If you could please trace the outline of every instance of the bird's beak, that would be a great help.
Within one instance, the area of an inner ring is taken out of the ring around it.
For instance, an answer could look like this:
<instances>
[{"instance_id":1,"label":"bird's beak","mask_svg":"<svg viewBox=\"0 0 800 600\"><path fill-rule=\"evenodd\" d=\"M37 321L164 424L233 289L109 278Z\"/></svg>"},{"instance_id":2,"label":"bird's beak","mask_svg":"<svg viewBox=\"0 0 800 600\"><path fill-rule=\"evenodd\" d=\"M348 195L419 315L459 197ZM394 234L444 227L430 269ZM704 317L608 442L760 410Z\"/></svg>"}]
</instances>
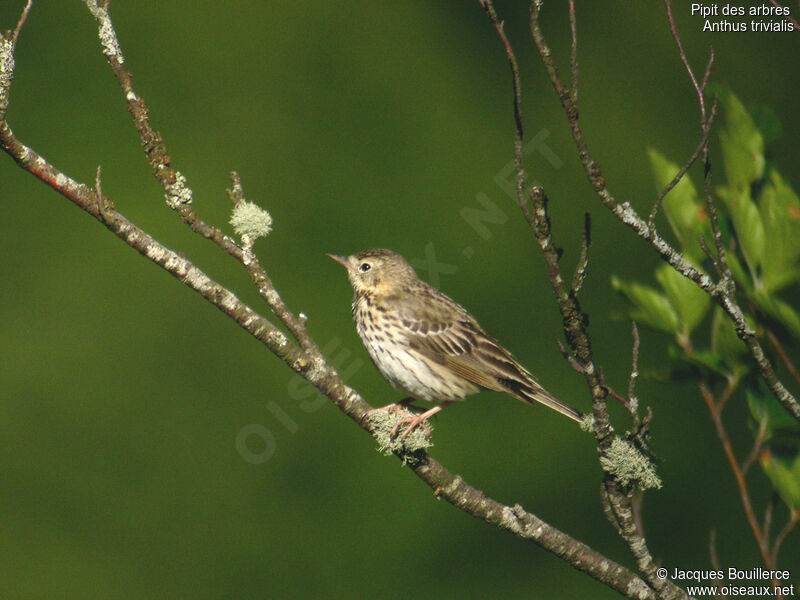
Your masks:
<instances>
[{"instance_id":1,"label":"bird's beak","mask_svg":"<svg viewBox=\"0 0 800 600\"><path fill-rule=\"evenodd\" d=\"M350 265L348 257L340 255L328 253L327 256L339 263L347 269L350 270Z\"/></svg>"}]
</instances>

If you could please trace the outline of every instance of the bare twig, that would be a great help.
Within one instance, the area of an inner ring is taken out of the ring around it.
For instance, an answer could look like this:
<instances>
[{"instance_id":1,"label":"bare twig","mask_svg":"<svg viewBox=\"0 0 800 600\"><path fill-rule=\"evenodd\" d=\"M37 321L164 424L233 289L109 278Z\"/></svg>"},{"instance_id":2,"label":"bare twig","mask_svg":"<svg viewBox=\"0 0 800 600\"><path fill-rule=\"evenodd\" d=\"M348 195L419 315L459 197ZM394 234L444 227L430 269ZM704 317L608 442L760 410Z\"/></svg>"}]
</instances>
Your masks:
<instances>
[{"instance_id":1,"label":"bare twig","mask_svg":"<svg viewBox=\"0 0 800 600\"><path fill-rule=\"evenodd\" d=\"M766 421L761 421L751 450L747 457L742 463L741 467L743 474L747 474L751 466L757 458L762 448L766 431Z\"/></svg>"},{"instance_id":2,"label":"bare twig","mask_svg":"<svg viewBox=\"0 0 800 600\"><path fill-rule=\"evenodd\" d=\"M579 289L580 285L573 285L569 294L558 265L559 254L552 242L549 219L546 212L546 196L539 186L532 189L530 195L530 205L524 188L525 176L522 164L521 140L523 136L520 105L521 101L519 73L513 51L495 11L491 0L479 0L501 39L512 71L515 122L514 149L518 202L535 235L543 254L553 290L561 315L566 338L586 379L593 400L593 430L601 457L605 456L611 444L612 436L606 401L608 390L603 381L600 369L596 367L592 355L590 340L585 327L587 320L580 308L576 293L571 293L573 289ZM628 545L648 583L661 598L684 598L684 592L670 581L657 577L655 564L639 531L631 504L631 494L622 490L618 482L609 476L604 482L605 494L602 501L607 505L607 515ZM574 281L582 281L586 267L585 258L580 258L577 275ZM568 97L573 116L577 119L577 108L572 100L572 94L562 86L563 94ZM537 10L535 0L531 4L532 12Z\"/></svg>"},{"instance_id":3,"label":"bare twig","mask_svg":"<svg viewBox=\"0 0 800 600\"><path fill-rule=\"evenodd\" d=\"M769 554L767 542L755 514L750 497L748 486L743 472L736 457L721 416L721 412L724 405L715 399L714 395L709 386L704 382L699 382L699 388L702 396L707 406L726 457L734 475L745 515L752 532L762 558L765 568L769 569L773 568L773 563ZM730 390L732 386L730 381L726 389Z\"/></svg>"},{"instance_id":4,"label":"bare twig","mask_svg":"<svg viewBox=\"0 0 800 600\"><path fill-rule=\"evenodd\" d=\"M547 198L541 188L536 187L531 190L532 208L523 204L523 212L530 223L542 251L550 278L552 288L562 316L564 330L568 341L583 368L585 377L593 399L594 434L598 442L598 451L601 457L605 457L612 440L609 417L606 404L608 389L593 359L589 338L585 328L586 319L575 296L568 294L558 266L558 256L551 238L549 218L546 211ZM656 592L659 598L686 598L685 593L668 579L656 576L656 564L648 549L645 538L641 535L632 504L632 492L623 489L613 477L607 476L603 483L605 494L601 496L606 514L628 546L645 580Z\"/></svg>"},{"instance_id":5,"label":"bare twig","mask_svg":"<svg viewBox=\"0 0 800 600\"><path fill-rule=\"evenodd\" d=\"M786 353L782 345L776 336L770 329L766 329L767 336L771 344L783 362L789 372L796 382L800 385L800 374L790 358Z\"/></svg>"},{"instance_id":6,"label":"bare twig","mask_svg":"<svg viewBox=\"0 0 800 600\"><path fill-rule=\"evenodd\" d=\"M690 65L686 54L683 48L681 40L676 28L671 9L670 0L663 0L666 9L669 26L674 40L678 48L680 57L690 77L692 84L697 95L701 113L701 122L705 122L706 113L704 95L704 87L707 80L707 74L702 83L698 82ZM710 72L711 60L710 60L707 67L706 73ZM713 49L711 54L713 58Z\"/></svg>"},{"instance_id":7,"label":"bare twig","mask_svg":"<svg viewBox=\"0 0 800 600\"><path fill-rule=\"evenodd\" d=\"M24 7L20 17L16 25L14 30L10 34L10 38L12 42L16 43L20 32L27 19L29 13L32 7L33 0L27 0L26 6Z\"/></svg>"},{"instance_id":8,"label":"bare twig","mask_svg":"<svg viewBox=\"0 0 800 600\"><path fill-rule=\"evenodd\" d=\"M786 537L800 520L800 510L791 507L790 512L790 516L786 524L776 536L773 545L771 552L771 556L773 564L777 564L777 557L781 546Z\"/></svg>"},{"instance_id":9,"label":"bare twig","mask_svg":"<svg viewBox=\"0 0 800 600\"><path fill-rule=\"evenodd\" d=\"M783 17L792 24L795 30L800 31L800 24L793 18L788 14ZM780 4L775 0L770 0L771 4L777 8L782 8Z\"/></svg>"},{"instance_id":10,"label":"bare twig","mask_svg":"<svg viewBox=\"0 0 800 600\"><path fill-rule=\"evenodd\" d=\"M503 45L512 75L513 97L513 106L515 126L514 149L514 156L516 179L516 194L518 203L522 206L525 202L525 176L522 161L523 156L522 145L524 135L521 112L521 90L518 64L512 47L504 31L504 26L497 16L492 0L478 0L496 31Z\"/></svg>"},{"instance_id":11,"label":"bare twig","mask_svg":"<svg viewBox=\"0 0 800 600\"><path fill-rule=\"evenodd\" d=\"M579 256L572 280L570 292L573 296L577 296L582 286L586 276L588 264L588 252L591 241L591 222L590 213L586 212L584 216L584 229L582 237Z\"/></svg>"},{"instance_id":12,"label":"bare twig","mask_svg":"<svg viewBox=\"0 0 800 600\"><path fill-rule=\"evenodd\" d=\"M628 202L618 202L609 190L599 163L592 157L579 122L577 105L573 102L569 89L562 83L550 47L539 25L539 9L536 0L530 2L530 22L531 34L546 72L564 110L580 160L590 184L603 205L613 213L618 220L635 231L637 236L648 242L656 251L660 257L682 275L692 281L718 302L733 323L738 337L744 342L762 378L772 393L781 404L796 420L800 421L800 404L779 379L742 311L732 292L732 281L726 281L724 277L718 283L696 268L643 220ZM706 185L710 186L710 176L706 176ZM695 89L700 89L700 85L694 80Z\"/></svg>"},{"instance_id":13,"label":"bare twig","mask_svg":"<svg viewBox=\"0 0 800 600\"><path fill-rule=\"evenodd\" d=\"M628 391L628 408L633 418L634 424L634 429L638 424L638 398L635 390L639 375L638 364L640 342L640 338L636 321L632 322L632 330L633 340L632 351L631 370L629 378Z\"/></svg>"},{"instance_id":14,"label":"bare twig","mask_svg":"<svg viewBox=\"0 0 800 600\"><path fill-rule=\"evenodd\" d=\"M290 312L272 284L266 272L256 261L248 260L243 249L219 229L202 221L192 207L192 192L183 176L171 167L171 159L161 136L150 124L149 110L145 101L134 89L131 76L124 66L125 60L106 4L98 4L95 0L83 0L98 25L98 33L104 54L125 97L131 116L147 158L156 178L164 188L167 203L194 232L216 243L219 247L244 265L260 293L274 312L304 349L315 349L313 340L309 336L304 323Z\"/></svg>"},{"instance_id":15,"label":"bare twig","mask_svg":"<svg viewBox=\"0 0 800 600\"><path fill-rule=\"evenodd\" d=\"M562 340L557 340L558 347L562 355L569 363L572 368L579 374L585 376L585 370L572 355L567 349L561 341Z\"/></svg>"},{"instance_id":16,"label":"bare twig","mask_svg":"<svg viewBox=\"0 0 800 600\"><path fill-rule=\"evenodd\" d=\"M778 501L778 497L777 493L773 493L768 501L764 511L764 515L762 523L762 529L763 535L768 544L774 509Z\"/></svg>"},{"instance_id":17,"label":"bare twig","mask_svg":"<svg viewBox=\"0 0 800 600\"><path fill-rule=\"evenodd\" d=\"M709 552L711 564L715 571L722 571L716 548L716 530L712 529L709 536ZM716 590L715 598L725 598L727 597L719 592L719 585L715 579L714 584Z\"/></svg>"},{"instance_id":18,"label":"bare twig","mask_svg":"<svg viewBox=\"0 0 800 600\"><path fill-rule=\"evenodd\" d=\"M569 0L569 15L571 35L570 63L571 79L571 93L573 102L577 105L578 99L578 80L579 76L577 46L577 28L576 21L574 0Z\"/></svg>"},{"instance_id":19,"label":"bare twig","mask_svg":"<svg viewBox=\"0 0 800 600\"><path fill-rule=\"evenodd\" d=\"M673 179L664 186L659 192L650 212L648 219L648 226L651 231L651 236L655 231L655 219L662 203L663 199L680 181L695 162L703 150L707 145L711 127L704 128L704 132L697 146L689 158L681 167Z\"/></svg>"},{"instance_id":20,"label":"bare twig","mask_svg":"<svg viewBox=\"0 0 800 600\"><path fill-rule=\"evenodd\" d=\"M329 397L338 408L371 434L372 426L366 417L370 407L355 391L344 384L313 343L306 347L295 344L273 324L241 301L231 292L209 277L187 259L165 247L122 215L102 193L98 169L94 190L61 172L16 138L7 125L4 112L0 121L0 147L22 167L98 220L125 243L170 273L217 307L265 345L295 371ZM434 490L436 495L471 515L532 541L619 592L636 598L655 599L654 591L636 575L543 521L518 505L508 506L491 499L424 453L418 453L409 464L415 474ZM0 40L0 59L9 85L0 86L0 102L7 101L13 67L13 42L4 35ZM103 30L111 29L104 38L104 49L116 56L115 49L106 47L114 37L106 5L87 0L87 5ZM277 310L282 322L295 331L302 320ZM143 127L145 151L161 153L146 142L155 140L149 126ZM270 280L263 282L265 293L278 295ZM229 245L229 254L242 254L242 248ZM233 243L220 238L215 240L223 246ZM153 167L157 170L168 165L167 160Z\"/></svg>"}]
</instances>

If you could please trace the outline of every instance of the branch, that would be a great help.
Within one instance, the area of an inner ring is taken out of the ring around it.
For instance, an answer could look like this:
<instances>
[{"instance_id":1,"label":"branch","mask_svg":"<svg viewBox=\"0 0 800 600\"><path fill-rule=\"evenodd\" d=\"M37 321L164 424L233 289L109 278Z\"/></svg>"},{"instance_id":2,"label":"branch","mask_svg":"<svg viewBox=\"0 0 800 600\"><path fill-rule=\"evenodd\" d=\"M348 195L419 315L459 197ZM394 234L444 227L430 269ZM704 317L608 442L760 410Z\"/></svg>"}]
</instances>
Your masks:
<instances>
[{"instance_id":1,"label":"branch","mask_svg":"<svg viewBox=\"0 0 800 600\"><path fill-rule=\"evenodd\" d=\"M107 4L98 4L96 0L84 0L91 14L96 20L103 53L125 97L128 107L147 159L156 178L161 184L165 192L167 205L177 213L183 222L198 234L214 242L224 251L244 265L263 298L304 349L315 350L315 346L307 332L304 322L295 318L275 291L267 274L256 261L248 260L242 248L219 229L202 221L192 208L192 190L187 186L185 177L171 167L171 160L160 134L152 129L149 119L149 111L144 99L135 92L130 74L124 67L124 57L109 14Z\"/></svg>"},{"instance_id":2,"label":"branch","mask_svg":"<svg viewBox=\"0 0 800 600\"><path fill-rule=\"evenodd\" d=\"M776 335L769 329L767 329L766 333L771 344L779 356L792 377L799 386L800 384L800 374L790 358L786 353Z\"/></svg>"},{"instance_id":3,"label":"branch","mask_svg":"<svg viewBox=\"0 0 800 600\"><path fill-rule=\"evenodd\" d=\"M746 321L743 313L733 296L730 282L723 276L719 282L715 282L707 275L696 268L639 215L628 202L618 202L608 189L605 178L599 164L591 155L579 123L578 108L569 90L561 80L550 48L539 25L539 9L536 0L530 2L530 27L533 40L539 52L540 58L550 81L563 107L578 153L579 158L591 186L604 206L621 222L631 228L637 236L648 242L656 251L660 257L682 275L692 281L716 300L734 324L737 335L745 344L758 369L760 375L778 401L794 418L800 421L800 404L778 378L753 331ZM706 188L711 184L707 171Z\"/></svg>"},{"instance_id":4,"label":"branch","mask_svg":"<svg viewBox=\"0 0 800 600\"><path fill-rule=\"evenodd\" d=\"M491 0L479 0L502 42L511 68L515 121L514 154L517 200L541 248L561 317L566 338L586 379L593 400L593 431L597 441L602 465L608 464L613 440L606 400L608 389L603 380L601 371L594 363L589 336L586 330L587 318L580 308L576 295L586 274L589 240L589 222L587 218L579 260L569 294L558 266L559 255L552 242L549 219L546 212L546 196L540 187L534 187L530 194L533 206L529 204L525 188L525 175L522 163L521 87L516 58L503 29L503 24L498 18ZM648 549L632 505L632 495L607 471L602 498L608 519L627 543L646 581L659 598L686 598L685 592L671 582L656 575L656 565ZM565 90L573 107L577 92L577 55L572 63L574 88L571 93ZM573 49L577 45L573 28ZM646 435L644 427L639 431L642 436Z\"/></svg>"},{"instance_id":5,"label":"branch","mask_svg":"<svg viewBox=\"0 0 800 600\"><path fill-rule=\"evenodd\" d=\"M744 472L740 466L735 454L722 419L722 410L727 399L738 384L738 380L733 380L728 383L722 397L717 401L708 385L703 381L698 384L703 398L707 406L726 457L733 472L746 518L758 547L765 568L772 569L773 565L769 552L768 543L759 524L753 508Z\"/></svg>"},{"instance_id":6,"label":"branch","mask_svg":"<svg viewBox=\"0 0 800 600\"><path fill-rule=\"evenodd\" d=\"M523 208L541 248L550 277L552 287L562 315L565 333L580 362L593 398L594 433L598 441L598 449L601 459L607 456L612 440L609 418L605 399L607 390L599 370L594 364L588 335L585 328L587 320L581 310L575 297L566 293L565 286L558 267L558 255L552 242L549 218L546 211L547 199L540 187L535 187L531 193L533 210L526 204ZM647 547L632 504L632 491L623 487L608 473L603 483L602 498L606 515L619 534L626 542L647 582L655 591L658 597L667 599L686 598L685 593L668 579L656 576L657 566ZM597 425L599 419L604 425Z\"/></svg>"},{"instance_id":7,"label":"branch","mask_svg":"<svg viewBox=\"0 0 800 600\"><path fill-rule=\"evenodd\" d=\"M294 317L283 304L275 288L246 245L243 249L216 228L201 222L190 207L191 193L178 172L172 170L161 137L150 128L145 104L133 91L107 9L107 3L99 4L94 0L84 0L98 23L103 50L125 94L146 154L157 177L164 186L168 203L192 230L212 240L246 266L272 310L294 335L300 345L294 343L272 323L240 300L230 291L212 279L187 259L167 248L128 219L102 194L99 168L94 189L69 177L16 138L5 120L14 65L14 44L30 5L26 9L15 32L0 37L0 146L17 164L99 221L121 240L205 298L266 346L291 368L329 397L339 409L369 433L375 433L366 415L372 407L342 381L305 332L303 319ZM508 506L490 498L464 481L422 451L413 455L399 454L419 478L432 488L437 495L465 512L535 543L617 591L635 598L655 599L654 591L633 573L526 511L520 505ZM231 198L241 200L241 184L235 176Z\"/></svg>"},{"instance_id":8,"label":"branch","mask_svg":"<svg viewBox=\"0 0 800 600\"><path fill-rule=\"evenodd\" d=\"M785 19L792 24L795 30L800 31L800 24L788 14L784 15ZM770 0L771 4L777 8L782 8L780 4L775 0Z\"/></svg>"}]
</instances>

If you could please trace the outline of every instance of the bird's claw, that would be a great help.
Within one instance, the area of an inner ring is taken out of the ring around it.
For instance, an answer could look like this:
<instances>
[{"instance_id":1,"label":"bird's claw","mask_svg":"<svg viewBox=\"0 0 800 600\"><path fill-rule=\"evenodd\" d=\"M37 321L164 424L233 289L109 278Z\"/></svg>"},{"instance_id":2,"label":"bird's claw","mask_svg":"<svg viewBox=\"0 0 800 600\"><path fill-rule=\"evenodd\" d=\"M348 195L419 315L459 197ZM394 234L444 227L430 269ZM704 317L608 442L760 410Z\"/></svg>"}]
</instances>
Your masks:
<instances>
[{"instance_id":1,"label":"bird's claw","mask_svg":"<svg viewBox=\"0 0 800 600\"><path fill-rule=\"evenodd\" d=\"M417 427L422 427L424 434L429 439L431 435L431 431L425 422L426 416L422 415L416 416L409 416L399 419L392 428L390 434L393 438L396 434L398 429L401 425L408 424L408 426L400 436L400 440L404 440L411 432L411 431Z\"/></svg>"}]
</instances>

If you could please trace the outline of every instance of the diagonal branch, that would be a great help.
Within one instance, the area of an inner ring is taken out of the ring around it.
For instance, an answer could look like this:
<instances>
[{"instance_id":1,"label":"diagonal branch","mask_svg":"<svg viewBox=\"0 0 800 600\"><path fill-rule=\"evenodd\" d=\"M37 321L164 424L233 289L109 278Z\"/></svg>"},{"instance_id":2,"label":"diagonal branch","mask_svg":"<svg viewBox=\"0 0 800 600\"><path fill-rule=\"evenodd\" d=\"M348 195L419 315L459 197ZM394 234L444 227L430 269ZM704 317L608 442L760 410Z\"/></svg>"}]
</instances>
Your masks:
<instances>
[{"instance_id":1,"label":"diagonal branch","mask_svg":"<svg viewBox=\"0 0 800 600\"><path fill-rule=\"evenodd\" d=\"M660 257L682 275L692 281L718 302L733 323L738 337L744 342L758 369L760 375L774 396L793 417L800 422L800 404L779 379L752 329L746 321L743 312L733 296L731 286L724 276L717 283L696 268L643 219L627 201L619 202L608 189L601 167L591 154L579 122L578 108L569 91L560 78L550 47L540 27L538 2L533 0L530 4L530 27L533 40L539 52L540 58L550 81L563 107L578 153L579 158L590 184L603 205L621 222L634 230L637 236L648 242L656 251ZM706 176L706 186L710 186L710 178Z\"/></svg>"},{"instance_id":2,"label":"diagonal branch","mask_svg":"<svg viewBox=\"0 0 800 600\"><path fill-rule=\"evenodd\" d=\"M374 433L366 415L371 408L356 391L344 384L313 342L304 345L302 337L296 345L271 322L240 300L230 291L211 278L186 258L167 248L124 216L101 191L99 169L94 189L69 177L16 138L5 120L4 110L0 116L0 146L22 168L51 187L100 222L126 244L174 276L214 305L257 339L291 368L329 397L338 408L367 432ZM467 513L533 542L624 595L649 600L656 598L653 590L633 573L526 511L520 505L508 506L488 497L421 451L412 455L401 455L416 475L434 490L435 494ZM159 136L150 129L148 123L139 130L148 158L161 157L151 162L158 178L163 176L169 202L171 190L179 192L172 195L179 213L189 226L217 243L241 262L244 251L215 228L198 223L188 205L179 175L171 170ZM0 106L8 107L10 85L14 67L14 43L24 18L13 35L0 36ZM105 4L87 0L87 5L97 19L106 57L122 57ZM267 300L271 309L294 334L303 323L288 311L282 312L282 303ZM278 297L271 280L265 279L258 282L263 295ZM134 101L140 124L145 123L147 110L130 88Z\"/></svg>"},{"instance_id":3,"label":"diagonal branch","mask_svg":"<svg viewBox=\"0 0 800 600\"><path fill-rule=\"evenodd\" d=\"M502 42L511 68L515 117L514 160L516 168L517 200L541 248L561 317L566 338L576 357L582 373L586 379L593 401L593 431L597 441L601 464L609 462L609 453L614 438L606 403L608 387L604 384L601 371L594 363L589 336L586 330L587 319L578 303L577 292L585 275L589 240L587 219L581 254L569 293L558 265L559 255L551 239L549 219L546 212L546 196L539 186L531 191L532 208L525 190L525 175L522 163L521 85L515 55L498 18L491 0L479 0ZM647 547L633 509L631 492L607 473L602 497L608 519L628 545L645 580L660 598L686 598L685 593L668 579L658 577L656 565ZM577 107L574 103L577 90L577 61L572 64L575 89L571 92L564 90L577 114ZM577 44L573 36L573 47Z\"/></svg>"},{"instance_id":4,"label":"diagonal branch","mask_svg":"<svg viewBox=\"0 0 800 600\"><path fill-rule=\"evenodd\" d=\"M594 363L586 327L587 320L575 297L566 293L564 282L559 270L557 253L551 237L549 218L546 211L547 198L541 188L535 187L531 194L533 208L525 206L524 210L542 250L550 277L553 290L558 302L568 340L584 366L586 378L594 399L594 419L604 418L609 427L605 398L607 389L600 372ZM637 521L632 501L632 493L609 475L604 478L602 499L606 516L627 544L647 582L656 592L659 598L671 599L686 598L686 594L670 580L657 576L657 564L650 553ZM611 443L611 433L605 438L599 438L598 433L599 426L595 425L595 434L598 438L598 449L601 459L605 456Z\"/></svg>"}]
</instances>

